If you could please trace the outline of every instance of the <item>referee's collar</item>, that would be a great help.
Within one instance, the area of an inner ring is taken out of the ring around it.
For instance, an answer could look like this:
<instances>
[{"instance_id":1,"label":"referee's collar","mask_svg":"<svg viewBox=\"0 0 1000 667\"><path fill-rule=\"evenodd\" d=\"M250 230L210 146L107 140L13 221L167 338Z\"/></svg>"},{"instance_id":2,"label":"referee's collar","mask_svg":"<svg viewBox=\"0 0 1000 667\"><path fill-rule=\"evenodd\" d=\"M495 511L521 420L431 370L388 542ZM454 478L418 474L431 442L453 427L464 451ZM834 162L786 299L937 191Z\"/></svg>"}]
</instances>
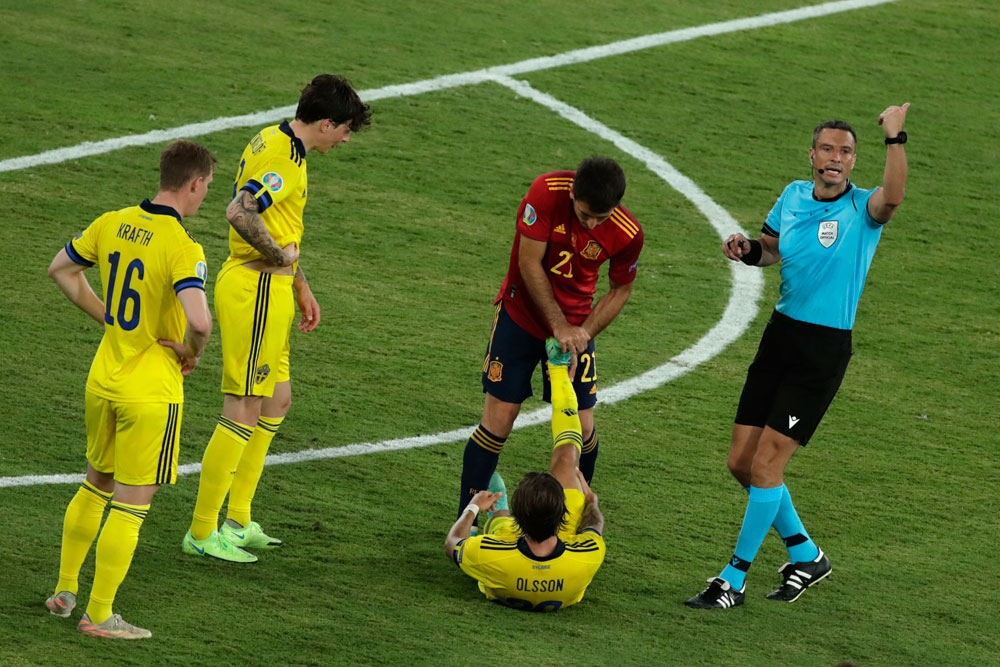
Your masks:
<instances>
[{"instance_id":1,"label":"referee's collar","mask_svg":"<svg viewBox=\"0 0 1000 667\"><path fill-rule=\"evenodd\" d=\"M550 554L546 556L538 556L533 553L527 543L526 539L522 535L517 542L517 548L523 555L532 560L541 562L554 559L562 555L566 549L566 545L562 540L557 538L556 546Z\"/></svg>"},{"instance_id":2,"label":"referee's collar","mask_svg":"<svg viewBox=\"0 0 1000 667\"><path fill-rule=\"evenodd\" d=\"M304 159L306 156L306 151L303 143L293 132L288 121L284 121L279 125L279 129L288 136L289 136L292 141L293 146L295 146L299 157Z\"/></svg>"},{"instance_id":3,"label":"referee's collar","mask_svg":"<svg viewBox=\"0 0 1000 667\"><path fill-rule=\"evenodd\" d=\"M175 217L178 222L182 222L182 216L172 207L153 203L147 198L140 203L139 207L146 212L155 215L167 215Z\"/></svg>"},{"instance_id":4,"label":"referee's collar","mask_svg":"<svg viewBox=\"0 0 1000 667\"><path fill-rule=\"evenodd\" d=\"M845 196L847 194L854 188L853 184L848 180L844 191L834 197L830 198L820 198L816 196L815 189L815 185L812 192L812 196L813 200L818 202L829 203L834 202Z\"/></svg>"}]
</instances>

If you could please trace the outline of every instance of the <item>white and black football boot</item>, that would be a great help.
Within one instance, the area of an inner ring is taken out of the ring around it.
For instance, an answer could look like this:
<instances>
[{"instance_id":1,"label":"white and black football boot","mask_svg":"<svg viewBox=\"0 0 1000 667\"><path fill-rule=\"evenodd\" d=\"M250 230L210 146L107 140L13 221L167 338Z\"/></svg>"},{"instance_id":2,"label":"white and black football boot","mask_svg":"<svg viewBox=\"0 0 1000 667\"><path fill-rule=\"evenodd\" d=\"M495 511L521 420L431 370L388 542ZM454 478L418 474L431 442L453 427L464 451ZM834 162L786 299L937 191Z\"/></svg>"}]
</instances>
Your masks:
<instances>
[{"instance_id":1,"label":"white and black football boot","mask_svg":"<svg viewBox=\"0 0 1000 667\"><path fill-rule=\"evenodd\" d=\"M783 576L783 582L777 589L766 596L768 600L787 602L792 602L799 598L806 589L814 585L829 575L832 571L832 566L829 559L824 552L820 549L817 557L813 561L792 563L786 563L778 570Z\"/></svg>"},{"instance_id":2,"label":"white and black football boot","mask_svg":"<svg viewBox=\"0 0 1000 667\"><path fill-rule=\"evenodd\" d=\"M745 599L745 584L742 590L737 591L726 581L719 577L708 579L709 586L704 590L686 601L684 605L698 609L726 609L742 605Z\"/></svg>"}]
</instances>

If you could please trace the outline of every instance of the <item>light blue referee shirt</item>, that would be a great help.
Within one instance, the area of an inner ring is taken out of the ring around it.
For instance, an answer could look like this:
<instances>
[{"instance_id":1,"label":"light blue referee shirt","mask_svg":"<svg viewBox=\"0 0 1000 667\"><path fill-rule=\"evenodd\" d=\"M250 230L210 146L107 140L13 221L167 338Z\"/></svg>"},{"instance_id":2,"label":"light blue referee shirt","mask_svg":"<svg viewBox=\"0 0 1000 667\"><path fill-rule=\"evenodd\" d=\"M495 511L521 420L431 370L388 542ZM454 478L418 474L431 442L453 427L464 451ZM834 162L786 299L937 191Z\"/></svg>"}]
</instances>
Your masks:
<instances>
[{"instance_id":1,"label":"light blue referee shirt","mask_svg":"<svg viewBox=\"0 0 1000 667\"><path fill-rule=\"evenodd\" d=\"M813 198L814 183L800 180L788 185L771 210L762 229L764 234L779 238L779 249L782 256L780 298L775 310L793 319L845 330L853 329L857 307L883 226L868 214L867 204L874 190L865 190L848 183L846 191L833 201L819 201Z\"/></svg>"}]
</instances>

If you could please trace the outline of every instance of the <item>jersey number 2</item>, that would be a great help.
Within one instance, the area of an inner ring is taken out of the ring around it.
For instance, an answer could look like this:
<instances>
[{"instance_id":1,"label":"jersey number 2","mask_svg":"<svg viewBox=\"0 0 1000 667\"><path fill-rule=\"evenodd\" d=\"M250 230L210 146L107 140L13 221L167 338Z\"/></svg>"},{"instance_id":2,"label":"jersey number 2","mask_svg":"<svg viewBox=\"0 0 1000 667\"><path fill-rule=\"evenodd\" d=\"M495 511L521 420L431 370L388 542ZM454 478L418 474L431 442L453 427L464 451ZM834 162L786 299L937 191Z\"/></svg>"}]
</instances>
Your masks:
<instances>
[{"instance_id":1,"label":"jersey number 2","mask_svg":"<svg viewBox=\"0 0 1000 667\"><path fill-rule=\"evenodd\" d=\"M138 273L137 279L142 280L144 276L144 266L141 260L136 258L129 263L126 269L120 292L117 313L117 323L120 328L126 331L131 331L137 327L140 319L140 293L129 287L134 273ZM105 321L109 325L115 326L116 322L112 314L114 292L121 253L117 251L109 255L110 268L107 287ZM126 320L126 310L128 302L132 302L131 317Z\"/></svg>"},{"instance_id":2,"label":"jersey number 2","mask_svg":"<svg viewBox=\"0 0 1000 667\"><path fill-rule=\"evenodd\" d=\"M568 251L560 251L559 255L562 259L557 264L550 268L550 272L569 278L573 278L572 269L572 265L569 264L564 272L560 271L560 268L567 265L572 260L573 253Z\"/></svg>"}]
</instances>

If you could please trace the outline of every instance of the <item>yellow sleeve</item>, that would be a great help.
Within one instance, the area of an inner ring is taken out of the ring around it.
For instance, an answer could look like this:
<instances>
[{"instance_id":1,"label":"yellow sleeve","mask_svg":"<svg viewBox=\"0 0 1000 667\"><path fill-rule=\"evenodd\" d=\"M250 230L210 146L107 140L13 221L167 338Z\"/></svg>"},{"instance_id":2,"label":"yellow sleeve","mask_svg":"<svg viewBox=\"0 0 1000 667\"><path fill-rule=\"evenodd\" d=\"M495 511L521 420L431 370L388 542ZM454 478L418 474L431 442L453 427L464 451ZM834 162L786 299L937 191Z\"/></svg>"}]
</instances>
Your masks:
<instances>
[{"instance_id":1,"label":"yellow sleeve","mask_svg":"<svg viewBox=\"0 0 1000 667\"><path fill-rule=\"evenodd\" d=\"M293 160L285 158L275 158L261 165L254 173L250 174L247 180L240 189L249 191L258 202L258 211L261 213L282 200L295 190L303 168Z\"/></svg>"},{"instance_id":2,"label":"yellow sleeve","mask_svg":"<svg viewBox=\"0 0 1000 667\"><path fill-rule=\"evenodd\" d=\"M190 242L183 245L179 251L175 252L171 259L171 281L176 292L193 287L204 290L208 271L202 246L198 243Z\"/></svg>"},{"instance_id":3,"label":"yellow sleeve","mask_svg":"<svg viewBox=\"0 0 1000 667\"><path fill-rule=\"evenodd\" d=\"M82 232L66 244L65 248L69 257L78 264L89 267L94 265L98 259L98 254L97 242L103 221L108 214L104 214L95 220Z\"/></svg>"},{"instance_id":4,"label":"yellow sleeve","mask_svg":"<svg viewBox=\"0 0 1000 667\"><path fill-rule=\"evenodd\" d=\"M481 535L464 540L455 553L455 561L464 572L486 586L492 588L503 586L502 575L496 562L496 550L487 553L482 550L483 541L489 536ZM511 543L510 548L516 548L515 544ZM490 542L497 543L496 539Z\"/></svg>"}]
</instances>

